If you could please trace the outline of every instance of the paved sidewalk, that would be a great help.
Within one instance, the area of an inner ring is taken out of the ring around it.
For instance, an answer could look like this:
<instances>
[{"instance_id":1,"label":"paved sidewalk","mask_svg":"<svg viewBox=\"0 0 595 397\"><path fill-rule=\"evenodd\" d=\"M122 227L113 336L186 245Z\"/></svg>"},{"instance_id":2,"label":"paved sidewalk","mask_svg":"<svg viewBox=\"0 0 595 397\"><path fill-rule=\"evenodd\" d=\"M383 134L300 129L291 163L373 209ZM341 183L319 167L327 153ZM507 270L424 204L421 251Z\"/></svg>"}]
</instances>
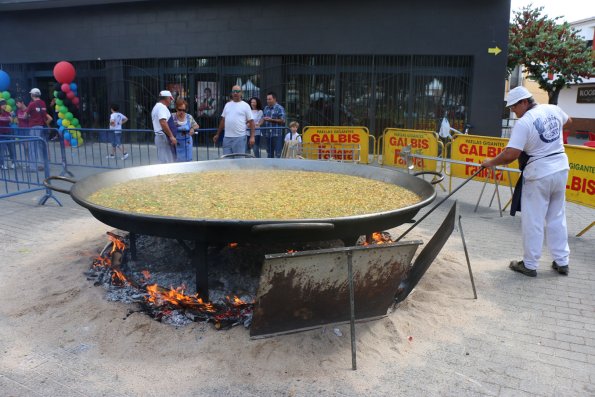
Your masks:
<instances>
[{"instance_id":1,"label":"paved sidewalk","mask_svg":"<svg viewBox=\"0 0 595 397\"><path fill-rule=\"evenodd\" d=\"M431 235L446 214L450 203L457 200L478 291L478 301L472 301L471 287L459 290L462 310L460 322L438 325L451 328L459 327L459 339L455 342L436 343L432 348L407 356L416 360L390 363L391 373L380 381L394 386L394 395L511 396L595 396L595 227L579 238L575 235L595 220L595 209L568 203L567 210L571 256L569 277L560 276L550 269L551 260L545 249L536 278L529 278L506 269L510 260L521 258L520 216L512 218L506 213L501 217L496 208L487 207L493 188L490 184L476 213L474 209L482 184L472 181L419 225L421 235ZM36 205L40 192L0 200L0 245L4 258L0 267L0 285L10 281L1 276L7 259L15 260L23 250L33 250L39 245L49 247L55 237L43 226L67 217L81 219L81 224L87 226L91 215L65 195L58 195L65 207L59 207L52 201L42 208ZM108 388L91 393L74 393L70 386L77 383L76 352L59 350L30 358L30 364L22 363L23 374L0 366L0 395L16 396L47 395L135 395L134 391L121 389L117 392ZM288 378L288 382L299 391L296 395L361 395L339 383L334 390L317 389ZM285 394L266 389L266 380L254 379L255 384L247 387L254 395ZM460 235L456 229L448 245L463 255ZM85 372L94 372L98 378L109 376L100 365L91 364ZM27 372L27 368L42 366L47 370L40 377ZM72 168L77 180L93 170ZM6 351L11 341L0 340L0 351ZM511 195L504 188L501 192L503 204ZM466 278L466 267L453 277ZM498 312L498 316L486 315L487 307ZM225 395L242 395L231 387ZM70 387L63 382L64 372L69 375ZM422 291L426 285L423 278L417 289ZM453 179L453 189L463 180ZM439 199L447 194L439 189ZM60 365L61 371L49 370Z\"/></svg>"}]
</instances>

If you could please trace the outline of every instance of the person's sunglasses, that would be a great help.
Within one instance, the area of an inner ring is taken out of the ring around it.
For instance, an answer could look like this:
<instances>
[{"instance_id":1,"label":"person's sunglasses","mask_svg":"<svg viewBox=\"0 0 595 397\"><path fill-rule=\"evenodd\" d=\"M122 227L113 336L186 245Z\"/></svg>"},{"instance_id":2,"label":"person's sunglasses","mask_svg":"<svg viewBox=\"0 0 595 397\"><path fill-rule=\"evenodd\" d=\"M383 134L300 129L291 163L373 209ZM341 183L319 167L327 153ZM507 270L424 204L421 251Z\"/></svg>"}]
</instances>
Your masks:
<instances>
[{"instance_id":1,"label":"person's sunglasses","mask_svg":"<svg viewBox=\"0 0 595 397\"><path fill-rule=\"evenodd\" d=\"M232 93L240 93L243 91L239 90L232 90Z\"/></svg>"},{"instance_id":2,"label":"person's sunglasses","mask_svg":"<svg viewBox=\"0 0 595 397\"><path fill-rule=\"evenodd\" d=\"M181 111L185 112L187 110L185 109L177 109L177 111Z\"/></svg>"}]
</instances>

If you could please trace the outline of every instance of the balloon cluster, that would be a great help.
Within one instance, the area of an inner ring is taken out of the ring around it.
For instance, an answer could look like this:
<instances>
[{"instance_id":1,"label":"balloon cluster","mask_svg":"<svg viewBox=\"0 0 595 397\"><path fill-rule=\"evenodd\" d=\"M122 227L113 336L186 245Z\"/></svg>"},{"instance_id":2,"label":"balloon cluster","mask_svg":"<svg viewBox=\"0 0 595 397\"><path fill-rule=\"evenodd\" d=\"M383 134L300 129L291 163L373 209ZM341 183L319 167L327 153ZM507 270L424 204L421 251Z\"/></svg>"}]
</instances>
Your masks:
<instances>
[{"instance_id":1,"label":"balloon cluster","mask_svg":"<svg viewBox=\"0 0 595 397\"><path fill-rule=\"evenodd\" d=\"M58 115L57 125L60 132L64 139L65 146L69 146L76 147L83 144L84 142L80 132L77 128L81 128L79 120L79 99L77 95L78 86L73 82L76 75L75 68L69 62L61 61L56 64L53 70L54 76L58 83L54 88L53 95L55 99L55 110Z\"/></svg>"},{"instance_id":2,"label":"balloon cluster","mask_svg":"<svg viewBox=\"0 0 595 397\"><path fill-rule=\"evenodd\" d=\"M8 74L2 70L0 70L0 99L3 99L7 101L6 111L10 113L14 109L16 108L16 104L9 91L7 91L10 85L10 78Z\"/></svg>"}]
</instances>

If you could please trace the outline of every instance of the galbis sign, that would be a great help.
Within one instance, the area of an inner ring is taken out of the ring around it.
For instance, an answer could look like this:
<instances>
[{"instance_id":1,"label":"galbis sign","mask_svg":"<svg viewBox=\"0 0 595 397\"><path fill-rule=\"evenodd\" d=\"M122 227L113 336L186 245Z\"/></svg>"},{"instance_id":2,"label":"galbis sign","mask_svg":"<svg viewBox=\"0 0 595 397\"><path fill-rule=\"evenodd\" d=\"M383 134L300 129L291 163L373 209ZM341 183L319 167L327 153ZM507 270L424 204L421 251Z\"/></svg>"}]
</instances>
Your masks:
<instances>
[{"instance_id":1,"label":"galbis sign","mask_svg":"<svg viewBox=\"0 0 595 397\"><path fill-rule=\"evenodd\" d=\"M578 88L577 99L577 103L595 103L595 86L588 86L586 87L580 87Z\"/></svg>"}]
</instances>

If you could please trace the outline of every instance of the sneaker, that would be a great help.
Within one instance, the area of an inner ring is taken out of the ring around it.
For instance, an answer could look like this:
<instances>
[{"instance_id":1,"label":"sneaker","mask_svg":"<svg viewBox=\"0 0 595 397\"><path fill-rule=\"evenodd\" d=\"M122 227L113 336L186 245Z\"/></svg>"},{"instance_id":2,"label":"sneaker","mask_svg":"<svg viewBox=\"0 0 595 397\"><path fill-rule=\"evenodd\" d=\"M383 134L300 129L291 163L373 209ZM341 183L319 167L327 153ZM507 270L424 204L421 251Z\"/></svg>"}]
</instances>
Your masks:
<instances>
[{"instance_id":1,"label":"sneaker","mask_svg":"<svg viewBox=\"0 0 595 397\"><path fill-rule=\"evenodd\" d=\"M0 169L4 170L8 170L8 167L6 165L2 164L0 165Z\"/></svg>"},{"instance_id":2,"label":"sneaker","mask_svg":"<svg viewBox=\"0 0 595 397\"><path fill-rule=\"evenodd\" d=\"M560 266L555 262L557 261L553 261L552 264L552 268L562 275L568 275L569 270L569 266L568 265L564 266Z\"/></svg>"},{"instance_id":3,"label":"sneaker","mask_svg":"<svg viewBox=\"0 0 595 397\"><path fill-rule=\"evenodd\" d=\"M106 159L114 159L115 157L115 155L111 154L110 154L106 156Z\"/></svg>"},{"instance_id":4,"label":"sneaker","mask_svg":"<svg viewBox=\"0 0 595 397\"><path fill-rule=\"evenodd\" d=\"M129 154L128 153L124 153L122 157L121 156L121 160L126 160L129 156Z\"/></svg>"},{"instance_id":5,"label":"sneaker","mask_svg":"<svg viewBox=\"0 0 595 397\"><path fill-rule=\"evenodd\" d=\"M535 269L530 269L526 268L523 261L518 261L514 260L510 262L509 268L514 271L519 272L527 276L532 277L536 277L537 273Z\"/></svg>"}]
</instances>

